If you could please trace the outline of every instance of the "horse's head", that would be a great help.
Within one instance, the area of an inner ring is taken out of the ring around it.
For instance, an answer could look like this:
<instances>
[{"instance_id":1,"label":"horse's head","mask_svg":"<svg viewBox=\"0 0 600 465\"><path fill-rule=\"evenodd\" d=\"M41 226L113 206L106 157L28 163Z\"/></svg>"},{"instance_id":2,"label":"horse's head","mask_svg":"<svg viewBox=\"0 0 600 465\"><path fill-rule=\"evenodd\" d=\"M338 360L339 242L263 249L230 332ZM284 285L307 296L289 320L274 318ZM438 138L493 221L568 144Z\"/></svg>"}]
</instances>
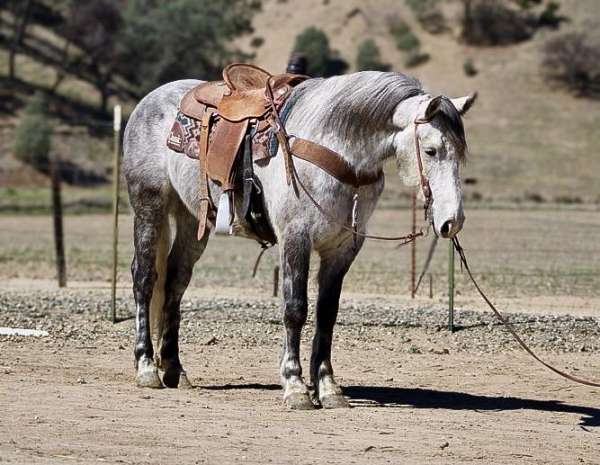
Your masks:
<instances>
[{"instance_id":1,"label":"horse's head","mask_svg":"<svg viewBox=\"0 0 600 465\"><path fill-rule=\"evenodd\" d=\"M431 192L431 217L436 234L445 238L452 238L462 229L464 218L461 183L459 175L459 165L465 158L467 149L462 117L472 105L476 98L476 94L466 97L452 99L442 96L435 97L421 96L410 98L398 105L394 115L394 125L400 128L394 139L395 150L403 179L407 185L422 185L422 194L427 198L427 183ZM421 171L416 151L419 147L422 164Z\"/></svg>"}]
</instances>

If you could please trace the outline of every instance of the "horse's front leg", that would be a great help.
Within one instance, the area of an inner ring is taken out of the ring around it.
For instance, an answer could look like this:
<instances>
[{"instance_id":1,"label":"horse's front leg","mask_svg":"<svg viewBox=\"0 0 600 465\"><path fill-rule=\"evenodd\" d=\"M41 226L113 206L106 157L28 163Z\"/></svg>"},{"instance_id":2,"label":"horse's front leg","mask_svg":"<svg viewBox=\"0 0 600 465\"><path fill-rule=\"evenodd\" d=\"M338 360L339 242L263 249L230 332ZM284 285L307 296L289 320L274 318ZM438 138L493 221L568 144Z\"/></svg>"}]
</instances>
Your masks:
<instances>
[{"instance_id":1,"label":"horse's front leg","mask_svg":"<svg viewBox=\"0 0 600 465\"><path fill-rule=\"evenodd\" d=\"M310 254L310 246L300 234L291 239L286 238L281 248L281 266L283 277L283 320L285 331L284 345L280 368L281 381L284 391L284 401L290 409L313 409L314 405L311 400L308 389L302 377L302 371L300 359L300 353L301 331L306 321L308 308L307 301L307 288Z\"/></svg>"},{"instance_id":2,"label":"horse's front leg","mask_svg":"<svg viewBox=\"0 0 600 465\"><path fill-rule=\"evenodd\" d=\"M315 388L315 392L323 408L336 408L349 407L349 403L344 397L341 389L335 381L331 360L331 355L333 332L338 312L340 296L344 277L362 244L362 240L355 248L352 240L347 242L352 242L351 246L336 249L333 253L322 254L318 278L319 287L315 322L316 326L311 359L311 379Z\"/></svg>"}]
</instances>

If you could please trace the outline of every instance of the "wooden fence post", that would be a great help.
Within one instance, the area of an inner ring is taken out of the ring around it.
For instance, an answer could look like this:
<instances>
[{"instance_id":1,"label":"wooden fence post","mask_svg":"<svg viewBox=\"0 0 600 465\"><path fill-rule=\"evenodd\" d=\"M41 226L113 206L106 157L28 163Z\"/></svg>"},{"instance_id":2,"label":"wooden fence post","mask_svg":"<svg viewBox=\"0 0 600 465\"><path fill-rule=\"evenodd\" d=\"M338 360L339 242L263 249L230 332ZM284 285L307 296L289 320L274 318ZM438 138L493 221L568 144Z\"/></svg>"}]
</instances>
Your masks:
<instances>
[{"instance_id":1,"label":"wooden fence post","mask_svg":"<svg viewBox=\"0 0 600 465\"><path fill-rule=\"evenodd\" d=\"M52 203L53 215L54 237L58 282L59 287L66 287L66 263L64 249L63 219L61 191L61 176L58 155L50 154L49 159L49 164L51 180Z\"/></svg>"},{"instance_id":2,"label":"wooden fence post","mask_svg":"<svg viewBox=\"0 0 600 465\"><path fill-rule=\"evenodd\" d=\"M116 306L116 293L117 279L118 257L118 225L119 201L120 179L120 154L121 150L120 145L121 126L122 114L120 105L114 106L114 148L113 171L113 217L112 264L111 299L111 322L117 323Z\"/></svg>"},{"instance_id":3,"label":"wooden fence post","mask_svg":"<svg viewBox=\"0 0 600 465\"><path fill-rule=\"evenodd\" d=\"M278 296L279 284L279 273L280 269L278 264L274 267L273 274L273 297L277 297Z\"/></svg>"}]
</instances>

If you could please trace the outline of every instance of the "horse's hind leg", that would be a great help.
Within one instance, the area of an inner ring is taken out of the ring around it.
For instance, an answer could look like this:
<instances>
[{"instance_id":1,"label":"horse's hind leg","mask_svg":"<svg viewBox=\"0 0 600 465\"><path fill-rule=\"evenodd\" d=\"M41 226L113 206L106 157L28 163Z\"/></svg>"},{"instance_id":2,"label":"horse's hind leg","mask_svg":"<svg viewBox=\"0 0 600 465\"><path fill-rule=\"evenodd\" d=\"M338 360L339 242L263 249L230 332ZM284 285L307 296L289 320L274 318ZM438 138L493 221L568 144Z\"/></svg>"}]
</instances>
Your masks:
<instances>
[{"instance_id":1,"label":"horse's hind leg","mask_svg":"<svg viewBox=\"0 0 600 465\"><path fill-rule=\"evenodd\" d=\"M157 279L156 262L157 253L160 243L169 239L161 236L165 234L166 213L161 200L157 195L157 199L149 199L145 208L134 209L134 237L135 253L132 265L134 299L136 304L136 337L134 353L137 372L136 381L139 387L161 388L162 384L153 360L154 351L152 343L151 332L150 310L154 287Z\"/></svg>"},{"instance_id":2,"label":"horse's hind leg","mask_svg":"<svg viewBox=\"0 0 600 465\"><path fill-rule=\"evenodd\" d=\"M307 317L307 287L310 253L310 247L301 234L296 234L294 238L284 240L280 247L281 253L281 263L283 278L283 319L285 330L284 348L281 361L280 371L282 383L284 390L284 401L291 409L314 409L307 387L302 378L302 370L300 360L300 350L301 332Z\"/></svg>"},{"instance_id":3,"label":"horse's hind leg","mask_svg":"<svg viewBox=\"0 0 600 465\"><path fill-rule=\"evenodd\" d=\"M357 249L352 244L344 248L337 248L334 253L321 256L321 262L318 277L319 286L315 320L316 326L311 359L311 379L320 402L324 408L330 408L349 407L348 403L342 394L342 390L334 380L331 358L333 331L338 312L340 296L344 277L356 255Z\"/></svg>"},{"instance_id":4,"label":"horse's hind leg","mask_svg":"<svg viewBox=\"0 0 600 465\"><path fill-rule=\"evenodd\" d=\"M158 363L160 368L164 370L163 383L168 387L192 387L179 359L179 347L178 343L181 314L180 307L182 297L191 279L194 264L198 261L205 249L208 239L208 230L200 242L196 239L198 220L181 204L176 213L176 235L167 262L167 269L165 285L165 293L164 312L159 339L159 352Z\"/></svg>"}]
</instances>

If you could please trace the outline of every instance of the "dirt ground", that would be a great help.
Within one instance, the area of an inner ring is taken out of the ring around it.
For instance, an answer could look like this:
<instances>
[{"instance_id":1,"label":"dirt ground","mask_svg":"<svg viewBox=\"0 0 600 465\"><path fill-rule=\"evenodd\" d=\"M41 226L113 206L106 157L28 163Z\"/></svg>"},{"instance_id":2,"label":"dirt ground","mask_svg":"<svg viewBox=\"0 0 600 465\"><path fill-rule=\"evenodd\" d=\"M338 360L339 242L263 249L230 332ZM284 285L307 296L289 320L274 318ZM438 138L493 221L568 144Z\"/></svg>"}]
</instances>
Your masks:
<instances>
[{"instance_id":1,"label":"dirt ground","mask_svg":"<svg viewBox=\"0 0 600 465\"><path fill-rule=\"evenodd\" d=\"M46 217L0 216L0 325L48 330L47 338L0 337L0 463L23 464L115 463L134 464L264 464L365 463L442 464L600 464L600 390L569 383L534 363L494 321L457 268L457 333L445 330L447 247L439 246L432 264L433 299L424 288L415 301L407 297L409 250L369 242L348 275L334 343L334 368L353 409L343 410L286 411L276 373L282 338L278 299L270 297L275 252L268 252L254 280L248 274L258 249L247 241L215 237L196 269L192 285L184 299L181 343L182 359L195 388L191 390L141 390L135 386L132 353L134 325L128 266L131 255L131 221L121 218L118 308L122 323L108 324L111 222L108 214L66 217L68 288L60 291L55 288L50 219ZM477 276L499 306L508 312L528 343L546 359L583 377L600 379L600 316L598 215L588 211L504 211L470 210L462 240ZM377 213L371 230L386 233L407 230L408 211L386 210ZM303 337L304 369L308 368L311 320ZM420 270L429 242L421 240L417 250Z\"/></svg>"},{"instance_id":2,"label":"dirt ground","mask_svg":"<svg viewBox=\"0 0 600 465\"><path fill-rule=\"evenodd\" d=\"M75 282L71 290L58 292L45 283L10 280L0 296L0 326L16 325L49 330L51 336L39 338L0 337L0 462L19 464L117 463L134 464L324 463L489 464L600 464L600 391L568 383L534 363L508 339L496 340L502 330L485 320L477 325L479 311L465 311L457 318L466 325L454 335L443 329L443 308L439 314L423 311L423 325L414 324L403 308L424 306L425 298L411 304L410 299L374 300L370 297L351 295L345 299L340 323L336 329L334 359L338 379L353 408L346 410L287 411L283 404L276 372L283 328L277 318L277 299L239 299L239 292L191 292L183 311L181 355L195 388L191 390L145 390L135 387L132 363L133 319L113 325L106 321L108 287ZM599 348L540 351L545 358L582 376L600 378ZM528 325L521 328L538 351L537 334L547 338L547 323L534 331ZM574 331L563 335L585 343L591 333ZM303 352L306 369L310 335L310 322L304 335ZM600 320L592 318L586 324L597 335ZM597 314L593 307L581 306L579 314ZM387 315L401 316L397 324L385 323ZM129 290L119 289L119 299L129 300Z\"/></svg>"}]
</instances>

